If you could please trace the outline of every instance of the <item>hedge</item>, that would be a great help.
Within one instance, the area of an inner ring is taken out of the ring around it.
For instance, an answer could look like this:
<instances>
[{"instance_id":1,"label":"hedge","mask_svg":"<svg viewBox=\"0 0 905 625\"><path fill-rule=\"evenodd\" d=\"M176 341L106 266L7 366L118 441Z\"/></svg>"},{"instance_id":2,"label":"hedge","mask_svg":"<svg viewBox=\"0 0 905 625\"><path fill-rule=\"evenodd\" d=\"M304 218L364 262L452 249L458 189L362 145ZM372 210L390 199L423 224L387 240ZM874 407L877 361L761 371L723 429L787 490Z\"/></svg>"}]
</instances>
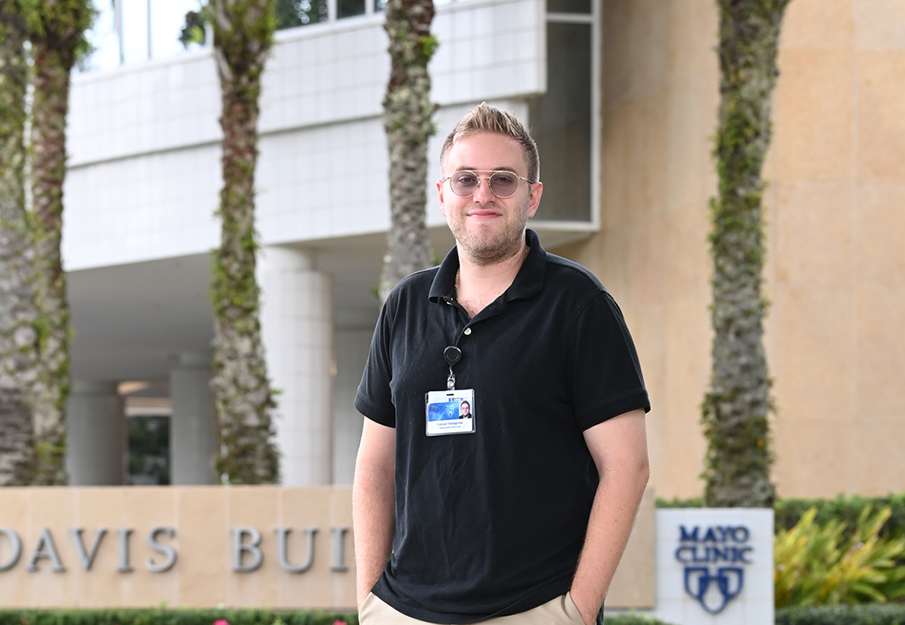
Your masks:
<instances>
[{"instance_id":1,"label":"hedge","mask_svg":"<svg viewBox=\"0 0 905 625\"><path fill-rule=\"evenodd\" d=\"M301 611L281 611L265 609L133 609L42 609L0 610L0 625L216 625L223 625L223 620L230 625L335 625L338 621L347 625L358 625L358 615L342 612L307 610Z\"/></svg>"},{"instance_id":2,"label":"hedge","mask_svg":"<svg viewBox=\"0 0 905 625\"><path fill-rule=\"evenodd\" d=\"M837 496L833 499L785 499L776 503L776 527L789 529L794 526L805 512L812 506L817 507L816 525L824 525L832 519L838 519L846 523L849 528L856 527L859 514L865 505L871 504L875 510L883 506L889 506L892 514L880 533L880 537L898 537L905 536L905 494L891 494L885 497Z\"/></svg>"},{"instance_id":3,"label":"hedge","mask_svg":"<svg viewBox=\"0 0 905 625\"><path fill-rule=\"evenodd\" d=\"M280 611L261 609L99 609L83 610L61 609L0 610L0 625L223 625L223 620L230 625L335 625L339 622L348 625L358 625L357 614L323 611ZM606 617L606 625L671 625L662 621L635 614L621 614Z\"/></svg>"},{"instance_id":4,"label":"hedge","mask_svg":"<svg viewBox=\"0 0 905 625\"><path fill-rule=\"evenodd\" d=\"M858 515L866 504L871 504L875 510L883 506L889 506L892 514L879 534L881 538L905 536L905 493L878 497L846 496L840 495L832 499L816 499L790 498L778 500L775 505L775 526L777 531L783 528L790 529L795 526L805 512L812 506L817 508L816 524L823 526L833 519L838 519L846 523L849 528L854 528L857 524ZM670 500L657 499L657 508L702 507L701 497L684 499L674 498Z\"/></svg>"},{"instance_id":5,"label":"hedge","mask_svg":"<svg viewBox=\"0 0 905 625\"><path fill-rule=\"evenodd\" d=\"M642 615L630 614L622 614L618 615L607 615L605 618L605 625L671 625L670 623Z\"/></svg>"},{"instance_id":6,"label":"hedge","mask_svg":"<svg viewBox=\"0 0 905 625\"><path fill-rule=\"evenodd\" d=\"M899 604L868 604L864 605L848 605L805 607L791 607L777 610L775 614L775 625L905 625L905 605Z\"/></svg>"}]
</instances>

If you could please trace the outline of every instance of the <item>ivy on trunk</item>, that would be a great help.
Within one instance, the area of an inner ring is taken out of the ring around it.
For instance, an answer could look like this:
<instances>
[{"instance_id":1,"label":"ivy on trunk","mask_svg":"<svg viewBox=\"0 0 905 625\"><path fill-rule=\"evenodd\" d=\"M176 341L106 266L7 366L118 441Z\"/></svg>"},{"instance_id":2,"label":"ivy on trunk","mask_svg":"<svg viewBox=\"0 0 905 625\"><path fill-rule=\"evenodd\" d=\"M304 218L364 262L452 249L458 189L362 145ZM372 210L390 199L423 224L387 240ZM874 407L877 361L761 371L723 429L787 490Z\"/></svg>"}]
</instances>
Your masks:
<instances>
[{"instance_id":1,"label":"ivy on trunk","mask_svg":"<svg viewBox=\"0 0 905 625\"><path fill-rule=\"evenodd\" d=\"M711 318L714 331L711 384L702 406L702 420L708 444L704 473L706 505L729 507L767 507L773 504L776 490L770 480L772 457L768 418L771 409L770 386L763 341L763 321L768 305L762 293L762 272L764 261L764 232L762 214L763 183L761 173L771 134L771 96L778 74L776 59L781 20L788 0L716 0L720 11L719 54L721 76L719 122L714 151L719 175L719 195L711 201L712 228L709 239L713 265Z\"/></svg>"},{"instance_id":2,"label":"ivy on trunk","mask_svg":"<svg viewBox=\"0 0 905 625\"><path fill-rule=\"evenodd\" d=\"M26 115L25 98L28 80L28 71L24 47L26 36L25 23L18 3L13 0L0 0L0 164L0 308L0 486L31 484L35 469L34 436L29 392L37 375L37 359L35 323L37 318L31 283L33 279L33 257L25 210L25 182L24 167L26 156L24 136Z\"/></svg>"},{"instance_id":3,"label":"ivy on trunk","mask_svg":"<svg viewBox=\"0 0 905 625\"><path fill-rule=\"evenodd\" d=\"M38 334L39 368L33 401L37 459L36 484L65 484L66 478L63 463L65 451L65 406L70 388L70 316L60 249L63 220L63 187L66 171L66 130L71 70L79 56L87 51L88 44L84 36L95 16L91 0L21 0L31 46L34 91L31 115L31 167L33 204L30 219L35 255L36 274L34 283L35 301L39 314L35 327Z\"/></svg>"},{"instance_id":4,"label":"ivy on trunk","mask_svg":"<svg viewBox=\"0 0 905 625\"><path fill-rule=\"evenodd\" d=\"M385 30L388 34L391 72L384 101L384 127L388 142L391 222L378 290L379 299L384 302L394 286L409 274L432 265L433 258L425 221L428 140L434 131L432 116L437 106L430 101L431 81L427 66L438 44L430 32L434 11L433 0L389 0L385 6Z\"/></svg>"},{"instance_id":5,"label":"ivy on trunk","mask_svg":"<svg viewBox=\"0 0 905 625\"><path fill-rule=\"evenodd\" d=\"M221 86L222 110L220 121L223 132L222 151L223 186L220 194L221 244L215 255L211 294L215 320L215 328L212 387L214 391L221 453L215 462L222 480L235 484L274 484L279 478L279 457L273 439L275 433L271 413L276 404L267 377L259 316L260 291L255 276L257 244L255 226L254 176L258 151L256 130L262 74L276 24L273 0L210 0L207 9L213 30L215 57Z\"/></svg>"}]
</instances>

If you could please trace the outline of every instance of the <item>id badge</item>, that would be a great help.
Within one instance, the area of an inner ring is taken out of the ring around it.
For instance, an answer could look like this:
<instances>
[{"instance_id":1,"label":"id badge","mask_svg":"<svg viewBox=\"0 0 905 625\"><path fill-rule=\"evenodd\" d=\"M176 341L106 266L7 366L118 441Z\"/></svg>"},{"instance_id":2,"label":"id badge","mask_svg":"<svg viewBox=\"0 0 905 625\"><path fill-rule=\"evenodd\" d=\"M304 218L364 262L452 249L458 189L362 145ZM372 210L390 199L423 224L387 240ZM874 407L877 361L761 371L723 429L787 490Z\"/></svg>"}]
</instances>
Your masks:
<instances>
[{"instance_id":1,"label":"id badge","mask_svg":"<svg viewBox=\"0 0 905 625\"><path fill-rule=\"evenodd\" d=\"M431 391L425 395L426 405L426 436L437 436L475 433L475 415L474 392L471 388L461 390Z\"/></svg>"}]
</instances>

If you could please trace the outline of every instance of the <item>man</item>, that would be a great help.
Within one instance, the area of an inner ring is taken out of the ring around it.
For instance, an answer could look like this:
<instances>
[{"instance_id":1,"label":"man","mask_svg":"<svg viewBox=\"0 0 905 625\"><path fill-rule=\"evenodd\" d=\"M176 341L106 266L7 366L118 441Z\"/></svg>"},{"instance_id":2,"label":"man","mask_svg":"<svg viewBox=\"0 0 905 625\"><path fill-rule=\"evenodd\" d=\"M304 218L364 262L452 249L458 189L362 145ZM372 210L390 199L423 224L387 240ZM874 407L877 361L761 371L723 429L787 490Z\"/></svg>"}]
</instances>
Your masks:
<instances>
[{"instance_id":1,"label":"man","mask_svg":"<svg viewBox=\"0 0 905 625\"><path fill-rule=\"evenodd\" d=\"M527 222L537 211L542 194L537 147L519 121L511 114L482 103L462 119L442 146L439 204L457 243L439 267L412 274L396 287L381 312L355 405L365 417L352 494L361 625L483 622L505 625L602 622L602 606L609 583L624 549L649 473L644 419L649 403L632 341L617 305L596 278L582 266L545 252ZM463 397L478 416L465 427L439 430L426 423L426 405Z\"/></svg>"}]
</instances>

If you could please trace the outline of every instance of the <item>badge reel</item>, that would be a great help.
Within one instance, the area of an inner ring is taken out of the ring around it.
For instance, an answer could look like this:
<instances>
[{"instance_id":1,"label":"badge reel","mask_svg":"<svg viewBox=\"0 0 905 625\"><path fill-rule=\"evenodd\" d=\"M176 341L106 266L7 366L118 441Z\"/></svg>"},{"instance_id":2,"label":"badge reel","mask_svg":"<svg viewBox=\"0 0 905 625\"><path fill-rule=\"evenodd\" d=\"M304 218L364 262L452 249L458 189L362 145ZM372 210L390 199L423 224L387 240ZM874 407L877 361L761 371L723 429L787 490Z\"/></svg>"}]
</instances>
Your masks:
<instances>
[{"instance_id":1,"label":"badge reel","mask_svg":"<svg viewBox=\"0 0 905 625\"><path fill-rule=\"evenodd\" d=\"M449 376L447 382L447 391L430 391L425 395L426 407L426 436L438 436L458 434L467 434L475 432L475 406L473 389L456 390L453 366L461 360L462 353L459 347L449 346L444 349L443 354L445 360L449 366Z\"/></svg>"}]
</instances>

